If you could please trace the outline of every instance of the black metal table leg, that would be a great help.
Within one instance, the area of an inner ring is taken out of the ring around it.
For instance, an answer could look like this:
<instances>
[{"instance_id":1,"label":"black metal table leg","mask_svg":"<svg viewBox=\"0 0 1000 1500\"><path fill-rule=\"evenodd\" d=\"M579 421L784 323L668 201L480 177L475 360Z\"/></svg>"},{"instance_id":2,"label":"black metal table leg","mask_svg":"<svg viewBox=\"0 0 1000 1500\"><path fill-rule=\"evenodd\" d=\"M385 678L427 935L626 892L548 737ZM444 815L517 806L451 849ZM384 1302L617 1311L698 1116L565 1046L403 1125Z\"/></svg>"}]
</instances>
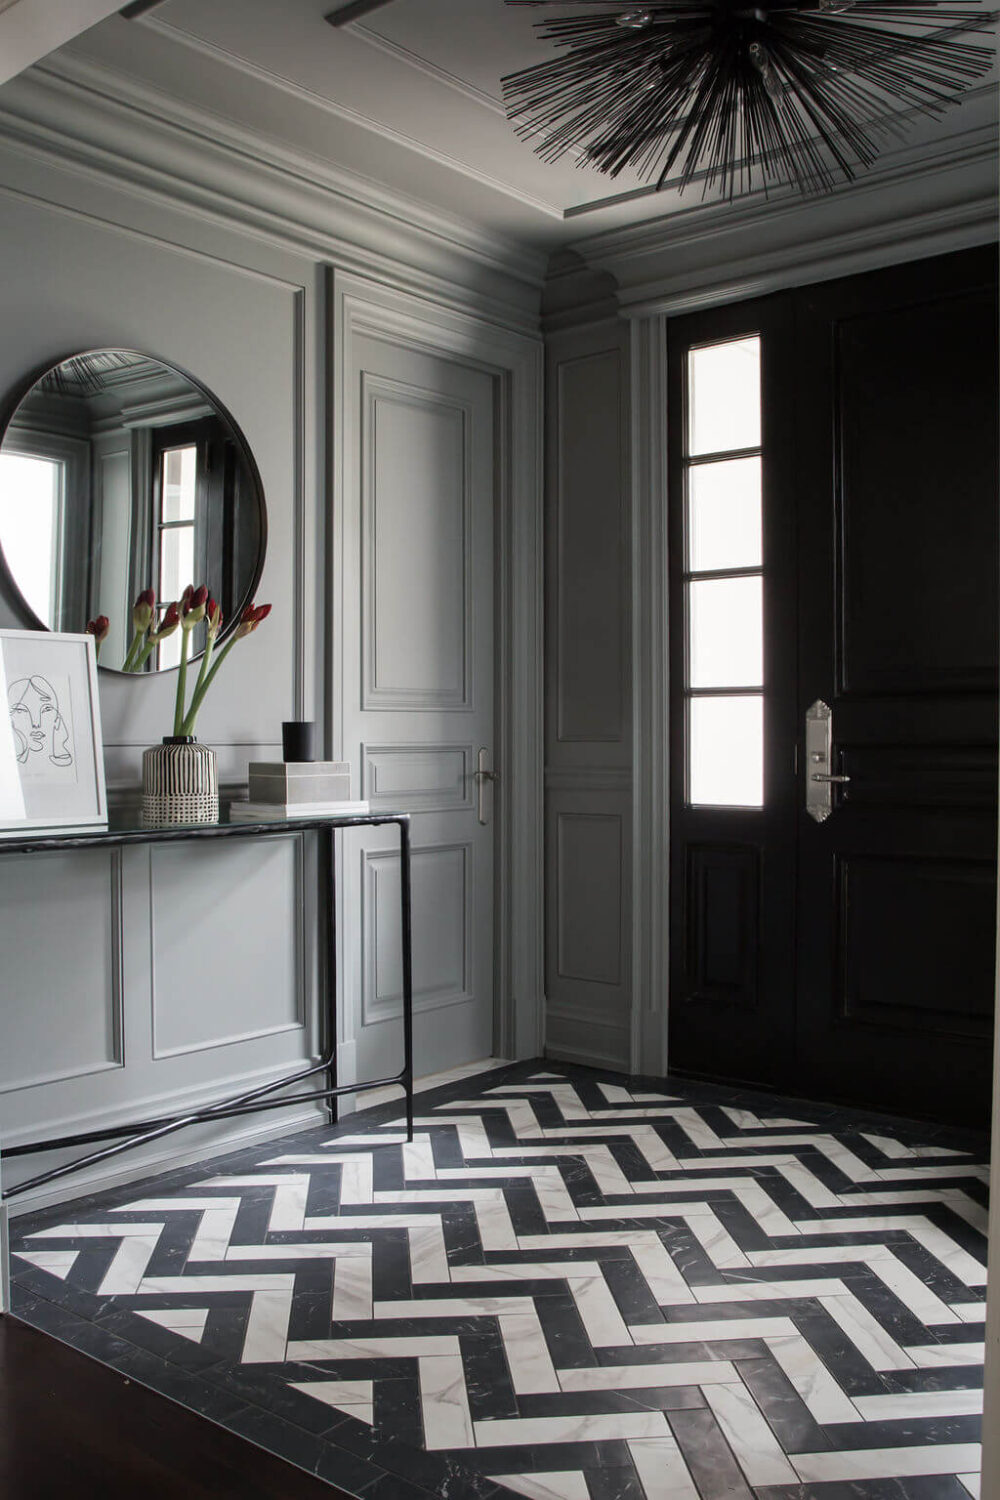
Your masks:
<instances>
[{"instance_id":1,"label":"black metal table leg","mask_svg":"<svg viewBox=\"0 0 1000 1500\"><path fill-rule=\"evenodd\" d=\"M337 1048L338 1044L337 995L338 977L337 968L336 890L335 843L332 827L319 830L318 865L318 895L322 913L323 951L321 958L321 992L326 1001L323 1007L323 1022L326 1032L323 1042L326 1060L327 1086L331 1091L337 1089ZM336 1125L339 1117L337 1096L332 1092L326 1100L330 1123Z\"/></svg>"},{"instance_id":2,"label":"black metal table leg","mask_svg":"<svg viewBox=\"0 0 1000 1500\"><path fill-rule=\"evenodd\" d=\"M407 1140L413 1141L413 1002L412 967L411 853L409 819L400 819L400 872L404 1051L403 1085L405 1090L406 1106Z\"/></svg>"}]
</instances>

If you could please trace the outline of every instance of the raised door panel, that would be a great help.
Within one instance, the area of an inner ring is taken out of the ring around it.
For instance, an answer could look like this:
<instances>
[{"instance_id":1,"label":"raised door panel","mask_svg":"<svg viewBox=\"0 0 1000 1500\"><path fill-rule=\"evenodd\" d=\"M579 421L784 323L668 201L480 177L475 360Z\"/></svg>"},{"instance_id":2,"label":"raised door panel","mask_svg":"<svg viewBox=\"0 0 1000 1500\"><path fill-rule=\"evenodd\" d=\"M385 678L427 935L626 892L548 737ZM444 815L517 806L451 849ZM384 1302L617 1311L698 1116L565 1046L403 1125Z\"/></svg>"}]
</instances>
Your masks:
<instances>
[{"instance_id":1,"label":"raised door panel","mask_svg":"<svg viewBox=\"0 0 1000 1500\"><path fill-rule=\"evenodd\" d=\"M472 708L471 653L471 562L469 551L471 490L470 411L464 403L365 372L362 397L364 413L362 518L366 607L363 622L364 708L392 709Z\"/></svg>"},{"instance_id":2,"label":"raised door panel","mask_svg":"<svg viewBox=\"0 0 1000 1500\"><path fill-rule=\"evenodd\" d=\"M838 688L842 695L885 693L926 695L971 690L995 691L997 672L997 548L995 512L982 504L984 494L995 496L997 469L996 379L983 379L995 338L995 296L984 289L925 300L904 307L871 309L834 323L838 444L836 459L839 559Z\"/></svg>"}]
</instances>

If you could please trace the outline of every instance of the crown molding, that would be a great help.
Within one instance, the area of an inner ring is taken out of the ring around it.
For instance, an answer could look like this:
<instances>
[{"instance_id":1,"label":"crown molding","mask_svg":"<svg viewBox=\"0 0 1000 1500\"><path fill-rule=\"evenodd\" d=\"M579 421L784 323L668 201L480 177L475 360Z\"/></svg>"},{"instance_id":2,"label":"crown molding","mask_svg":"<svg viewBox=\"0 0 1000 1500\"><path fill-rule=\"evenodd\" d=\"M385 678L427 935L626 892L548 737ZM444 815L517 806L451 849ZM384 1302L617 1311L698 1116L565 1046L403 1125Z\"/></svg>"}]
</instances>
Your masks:
<instances>
[{"instance_id":1,"label":"crown molding","mask_svg":"<svg viewBox=\"0 0 1000 1500\"><path fill-rule=\"evenodd\" d=\"M648 222L574 241L572 247L590 267L609 272L617 281L622 312L632 316L687 310L983 243L998 238L997 124L992 120L953 136L928 159L912 149L887 161L856 184L818 199L786 194L778 199L757 194L742 201L694 208L655 222Z\"/></svg>"},{"instance_id":2,"label":"crown molding","mask_svg":"<svg viewBox=\"0 0 1000 1500\"><path fill-rule=\"evenodd\" d=\"M306 153L300 153L247 128L176 99L96 62L65 54L33 68L5 87L0 97L0 140L54 164L89 173L110 185L264 240L275 247L383 277L446 303L488 308L501 325L536 330L546 254L438 211Z\"/></svg>"}]
</instances>

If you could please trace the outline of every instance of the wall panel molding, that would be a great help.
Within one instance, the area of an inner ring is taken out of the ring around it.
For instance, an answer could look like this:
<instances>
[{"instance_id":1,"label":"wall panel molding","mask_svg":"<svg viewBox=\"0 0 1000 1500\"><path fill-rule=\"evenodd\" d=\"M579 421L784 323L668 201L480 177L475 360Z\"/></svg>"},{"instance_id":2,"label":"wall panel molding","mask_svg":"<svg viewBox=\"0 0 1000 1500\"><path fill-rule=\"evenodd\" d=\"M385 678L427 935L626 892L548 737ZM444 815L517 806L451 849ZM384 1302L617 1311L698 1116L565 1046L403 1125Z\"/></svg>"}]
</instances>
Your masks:
<instances>
[{"instance_id":1,"label":"wall panel molding","mask_svg":"<svg viewBox=\"0 0 1000 1500\"><path fill-rule=\"evenodd\" d=\"M115 187L176 206L311 259L332 259L347 270L384 275L388 281L449 303L482 310L488 303L506 326L527 329L537 324L538 295L545 268L545 256L510 239L432 210L313 156L293 149L106 66L71 54L40 64L5 87L0 122L7 140L45 160L70 163Z\"/></svg>"}]
</instances>

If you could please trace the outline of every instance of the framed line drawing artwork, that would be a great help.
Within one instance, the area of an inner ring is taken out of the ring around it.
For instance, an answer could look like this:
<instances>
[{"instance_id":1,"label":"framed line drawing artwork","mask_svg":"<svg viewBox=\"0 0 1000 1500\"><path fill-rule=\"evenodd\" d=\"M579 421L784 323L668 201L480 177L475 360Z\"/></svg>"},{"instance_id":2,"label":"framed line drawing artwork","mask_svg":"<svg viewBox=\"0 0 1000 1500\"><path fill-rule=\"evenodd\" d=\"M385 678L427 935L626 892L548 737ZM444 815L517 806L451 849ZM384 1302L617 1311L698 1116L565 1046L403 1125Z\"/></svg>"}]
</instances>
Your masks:
<instances>
[{"instance_id":1,"label":"framed line drawing artwork","mask_svg":"<svg viewBox=\"0 0 1000 1500\"><path fill-rule=\"evenodd\" d=\"M0 773L0 833L33 829L82 828L107 823L107 806L94 639L90 635L0 629Z\"/></svg>"}]
</instances>

